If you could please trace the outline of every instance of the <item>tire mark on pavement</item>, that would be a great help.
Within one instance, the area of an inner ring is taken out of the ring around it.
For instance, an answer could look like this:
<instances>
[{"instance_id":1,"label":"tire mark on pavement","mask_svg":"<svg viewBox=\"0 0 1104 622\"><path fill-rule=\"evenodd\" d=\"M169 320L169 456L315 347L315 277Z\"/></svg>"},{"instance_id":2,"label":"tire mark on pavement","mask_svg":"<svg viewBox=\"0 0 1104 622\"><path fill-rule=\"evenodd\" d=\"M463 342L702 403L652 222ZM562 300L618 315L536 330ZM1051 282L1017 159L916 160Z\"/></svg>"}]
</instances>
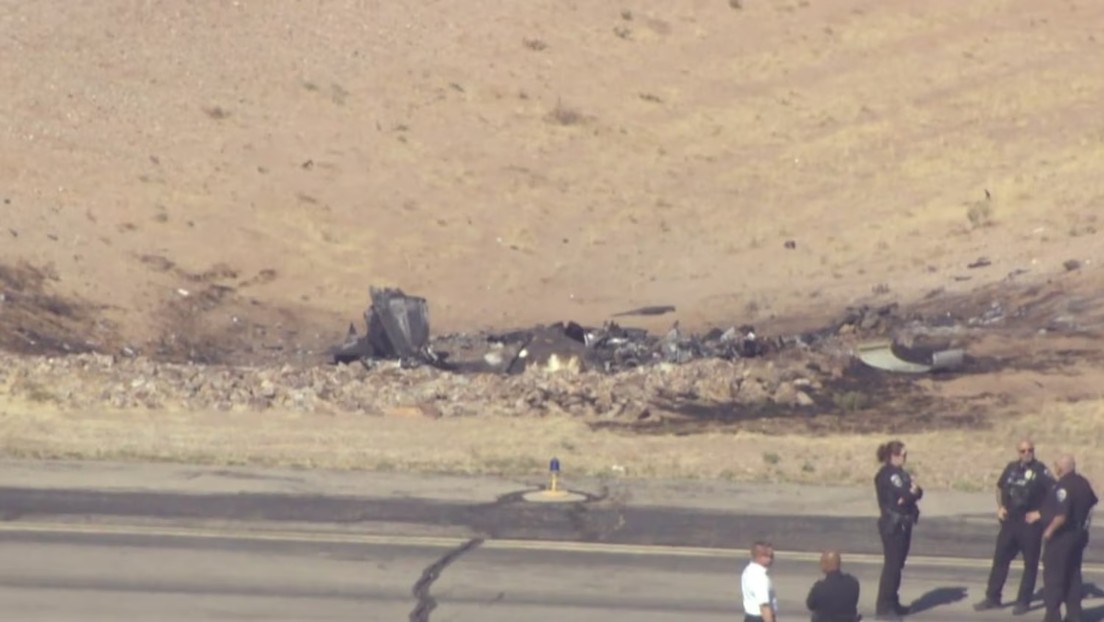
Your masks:
<instances>
[{"instance_id":1,"label":"tire mark on pavement","mask_svg":"<svg viewBox=\"0 0 1104 622\"><path fill-rule=\"evenodd\" d=\"M437 602L430 592L431 587L445 569L460 557L483 544L485 538L475 538L450 551L425 569L420 577L413 587L412 592L417 602L409 617L409 622L428 622L431 613L437 606Z\"/></svg>"}]
</instances>

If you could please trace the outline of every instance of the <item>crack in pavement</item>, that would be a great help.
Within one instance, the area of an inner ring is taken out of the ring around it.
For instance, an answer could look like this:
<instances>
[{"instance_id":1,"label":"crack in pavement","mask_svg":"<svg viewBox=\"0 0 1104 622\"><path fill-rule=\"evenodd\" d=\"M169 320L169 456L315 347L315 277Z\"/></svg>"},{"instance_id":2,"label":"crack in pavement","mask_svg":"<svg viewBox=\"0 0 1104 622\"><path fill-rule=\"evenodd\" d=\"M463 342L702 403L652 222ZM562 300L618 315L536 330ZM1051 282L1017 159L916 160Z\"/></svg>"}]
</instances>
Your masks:
<instances>
[{"instance_id":1,"label":"crack in pavement","mask_svg":"<svg viewBox=\"0 0 1104 622\"><path fill-rule=\"evenodd\" d=\"M435 581L439 578L442 572L446 568L460 557L483 544L485 540L484 538L473 538L462 545L450 551L425 569L420 577L413 587L412 592L417 602L409 617L409 622L428 622L431 613L437 606L436 600L430 593L430 589Z\"/></svg>"}]
</instances>

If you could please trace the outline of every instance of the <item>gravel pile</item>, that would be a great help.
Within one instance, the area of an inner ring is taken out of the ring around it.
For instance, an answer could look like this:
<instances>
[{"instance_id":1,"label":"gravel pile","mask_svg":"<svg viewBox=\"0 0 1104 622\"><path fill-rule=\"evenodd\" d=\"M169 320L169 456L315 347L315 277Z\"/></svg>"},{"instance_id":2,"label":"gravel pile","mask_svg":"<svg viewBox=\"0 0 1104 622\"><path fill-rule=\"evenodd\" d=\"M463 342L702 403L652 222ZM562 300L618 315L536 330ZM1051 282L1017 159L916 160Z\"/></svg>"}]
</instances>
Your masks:
<instances>
[{"instance_id":1,"label":"gravel pile","mask_svg":"<svg viewBox=\"0 0 1104 622\"><path fill-rule=\"evenodd\" d=\"M267 368L233 367L162 363L139 357L83 354L52 358L0 355L0 383L13 396L24 401L50 403L65 409L267 410L383 414L398 408L416 408L429 417L563 414L601 418L647 418L662 403L775 403L790 406L812 406L831 373L812 374L807 366L809 356L788 366L779 360L754 359L733 361L707 360L643 367L614 374L533 369L517 375L457 374L429 368L401 369L394 363L369 370L359 365Z\"/></svg>"}]
</instances>

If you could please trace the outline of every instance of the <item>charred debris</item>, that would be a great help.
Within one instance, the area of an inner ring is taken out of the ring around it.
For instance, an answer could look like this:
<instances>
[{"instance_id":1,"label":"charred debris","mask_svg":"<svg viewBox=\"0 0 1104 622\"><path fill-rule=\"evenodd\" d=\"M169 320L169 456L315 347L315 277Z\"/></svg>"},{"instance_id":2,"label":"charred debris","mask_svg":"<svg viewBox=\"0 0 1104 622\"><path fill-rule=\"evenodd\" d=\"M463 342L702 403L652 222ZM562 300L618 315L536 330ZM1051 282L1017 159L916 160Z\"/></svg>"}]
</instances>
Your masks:
<instances>
[{"instance_id":1,"label":"charred debris","mask_svg":"<svg viewBox=\"0 0 1104 622\"><path fill-rule=\"evenodd\" d=\"M333 364L360 363L370 370L384 362L396 362L405 369L427 366L454 372L517 374L532 366L554 369L568 368L612 373L661 363L676 364L711 358L730 360L759 357L788 348L806 348L837 334L845 327L865 331L887 328L894 319L895 305L849 310L840 323L818 331L789 336L764 338L750 324L710 330L703 335L683 333L676 320L670 330L661 335L609 321L598 327L588 327L575 322L562 322L502 333L457 334L431 337L429 307L424 297L406 295L400 288L370 288L371 304L364 314L367 333L361 336L351 323L345 342L331 350ZM673 306L641 308L616 315L658 315L675 310Z\"/></svg>"}]
</instances>

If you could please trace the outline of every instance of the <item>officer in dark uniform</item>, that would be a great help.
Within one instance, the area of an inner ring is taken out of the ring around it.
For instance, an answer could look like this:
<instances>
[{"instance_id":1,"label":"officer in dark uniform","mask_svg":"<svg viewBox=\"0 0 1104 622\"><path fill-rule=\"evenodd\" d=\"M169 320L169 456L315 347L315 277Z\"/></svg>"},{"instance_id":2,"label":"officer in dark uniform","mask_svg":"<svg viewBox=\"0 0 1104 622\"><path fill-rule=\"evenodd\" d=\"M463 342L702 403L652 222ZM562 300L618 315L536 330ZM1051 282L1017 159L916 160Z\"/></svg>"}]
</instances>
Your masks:
<instances>
[{"instance_id":1,"label":"officer in dark uniform","mask_svg":"<svg viewBox=\"0 0 1104 622\"><path fill-rule=\"evenodd\" d=\"M896 439L878 447L877 458L882 464L874 479L877 500L880 510L878 526L882 541L884 558L877 596L875 614L877 619L896 619L908 613L908 608L900 603L899 594L902 572L910 549L913 526L918 522L920 513L917 503L923 496L923 491L903 468L908 456L904 444Z\"/></svg>"},{"instance_id":2,"label":"officer in dark uniform","mask_svg":"<svg viewBox=\"0 0 1104 622\"><path fill-rule=\"evenodd\" d=\"M1045 622L1062 622L1060 608L1064 603L1066 608L1065 622L1082 622L1082 576L1081 568L1084 549L1088 544L1091 513L1098 500L1088 480L1076 472L1074 457L1066 455L1058 459L1055 464L1056 483L1043 506L1042 519L1045 526L1043 534L1045 549L1043 556L1044 570L1044 601L1046 608Z\"/></svg>"},{"instance_id":3,"label":"officer in dark uniform","mask_svg":"<svg viewBox=\"0 0 1104 622\"><path fill-rule=\"evenodd\" d=\"M978 611L1001 607L1001 593L1007 578L1011 561L1020 553L1023 557L1023 571L1013 615L1022 615L1028 611L1035 589L1042 546L1043 523L1039 512L1047 495L1055 483L1055 479L1045 465L1036 459L1034 443L1027 439L1020 442L1018 449L1019 457L1007 465L997 481L997 512L1000 526L985 599L973 606Z\"/></svg>"}]
</instances>

